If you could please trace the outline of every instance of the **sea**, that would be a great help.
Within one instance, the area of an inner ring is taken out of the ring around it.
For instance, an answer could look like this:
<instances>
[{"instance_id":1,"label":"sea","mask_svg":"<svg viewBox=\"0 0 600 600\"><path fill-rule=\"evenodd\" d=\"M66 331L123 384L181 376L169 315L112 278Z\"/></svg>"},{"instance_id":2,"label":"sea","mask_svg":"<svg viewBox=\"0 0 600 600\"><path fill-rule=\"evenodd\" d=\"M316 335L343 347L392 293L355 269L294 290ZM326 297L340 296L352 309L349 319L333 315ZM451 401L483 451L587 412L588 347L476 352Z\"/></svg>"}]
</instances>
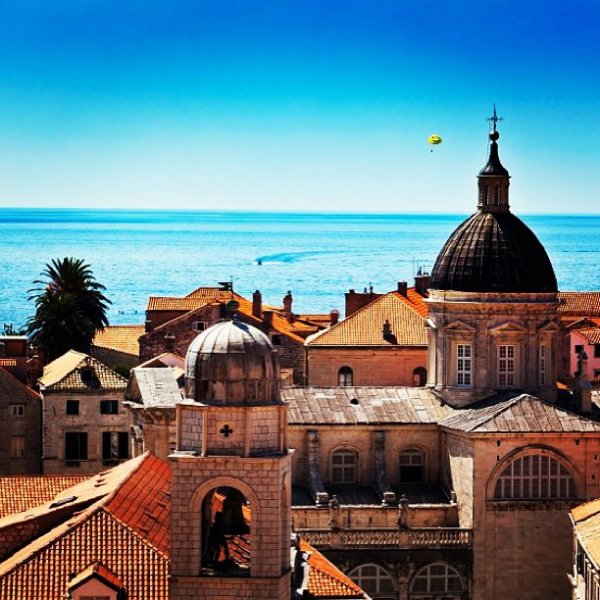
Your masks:
<instances>
[{"instance_id":1,"label":"sea","mask_svg":"<svg viewBox=\"0 0 600 600\"><path fill-rule=\"evenodd\" d=\"M110 324L143 324L149 295L183 296L197 287L232 281L234 290L248 298L257 289L263 293L263 303L278 305L289 289L294 297L294 313L325 313L337 308L343 315L344 293L351 289L384 292L395 289L399 279L411 282L417 271L429 272L449 235L468 215L274 213L259 212L33 209L1 208L0 213L0 332L4 322L21 329L35 310L29 294L47 263L56 258L76 257L89 264L98 282L106 286L106 295L112 302L109 314ZM520 217L537 234L551 258L561 290L600 290L600 216L564 215L529 215Z\"/></svg>"}]
</instances>

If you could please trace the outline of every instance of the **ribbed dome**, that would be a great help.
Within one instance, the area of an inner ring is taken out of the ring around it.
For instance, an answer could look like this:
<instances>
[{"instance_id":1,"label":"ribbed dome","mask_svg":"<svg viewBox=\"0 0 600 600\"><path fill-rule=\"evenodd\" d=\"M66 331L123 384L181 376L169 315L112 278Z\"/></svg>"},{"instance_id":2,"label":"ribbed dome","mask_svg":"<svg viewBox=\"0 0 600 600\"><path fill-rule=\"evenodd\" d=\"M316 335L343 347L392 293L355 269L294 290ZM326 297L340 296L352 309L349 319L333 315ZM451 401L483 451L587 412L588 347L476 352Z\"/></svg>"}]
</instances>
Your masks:
<instances>
[{"instance_id":1,"label":"ribbed dome","mask_svg":"<svg viewBox=\"0 0 600 600\"><path fill-rule=\"evenodd\" d=\"M476 292L557 292L557 284L552 265L544 248L535 235L519 218L509 212L490 213L480 211L471 216L454 231L438 256L431 275L431 289Z\"/></svg>"},{"instance_id":2,"label":"ribbed dome","mask_svg":"<svg viewBox=\"0 0 600 600\"><path fill-rule=\"evenodd\" d=\"M186 389L187 397L199 402L214 404L271 404L279 401L279 367L276 353L268 337L258 329L240 321L225 321L212 326L196 337L189 347L186 357Z\"/></svg>"},{"instance_id":3,"label":"ribbed dome","mask_svg":"<svg viewBox=\"0 0 600 600\"><path fill-rule=\"evenodd\" d=\"M544 248L535 235L522 221L510 212L508 193L510 175L500 162L497 142L499 135L496 129L496 113L494 108L494 129L489 135L491 142L487 164L478 174L479 199L477 212L461 224L452 234L438 256L431 274L431 289L486 293L501 292L531 293L544 292L557 292L557 283L553 268Z\"/></svg>"}]
</instances>

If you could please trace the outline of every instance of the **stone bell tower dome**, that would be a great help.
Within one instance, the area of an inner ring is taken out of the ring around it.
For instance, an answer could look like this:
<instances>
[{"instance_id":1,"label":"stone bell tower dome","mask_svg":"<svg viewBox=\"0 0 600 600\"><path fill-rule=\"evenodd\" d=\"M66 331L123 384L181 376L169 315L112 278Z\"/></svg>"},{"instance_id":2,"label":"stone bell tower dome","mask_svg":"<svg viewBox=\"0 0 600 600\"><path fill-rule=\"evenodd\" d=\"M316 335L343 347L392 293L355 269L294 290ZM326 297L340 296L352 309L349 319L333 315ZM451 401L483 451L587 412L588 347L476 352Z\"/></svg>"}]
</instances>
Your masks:
<instances>
[{"instance_id":1,"label":"stone bell tower dome","mask_svg":"<svg viewBox=\"0 0 600 600\"><path fill-rule=\"evenodd\" d=\"M171 599L248 598L290 599L291 452L287 446L287 405L280 400L278 356L269 339L259 330L242 322L234 320L217 323L200 334L190 345L186 358L186 399L177 405L177 448L171 456L172 484Z\"/></svg>"},{"instance_id":2,"label":"stone bell tower dome","mask_svg":"<svg viewBox=\"0 0 600 600\"><path fill-rule=\"evenodd\" d=\"M214 405L254 404L252 405L278 403L280 399L279 382L279 371L277 355L268 337L261 331L238 320L233 320L216 324L198 335L189 347L186 357L186 396L196 401Z\"/></svg>"},{"instance_id":3,"label":"stone bell tower dome","mask_svg":"<svg viewBox=\"0 0 600 600\"><path fill-rule=\"evenodd\" d=\"M547 399L554 399L556 378L557 284L552 265L543 246L532 231L510 211L508 190L510 175L500 161L498 146L497 116L494 108L488 161L478 175L478 197L477 212L464 221L451 235L438 256L432 271L428 302L430 306L429 333L429 384L452 405L463 406L498 392L525 391Z\"/></svg>"}]
</instances>

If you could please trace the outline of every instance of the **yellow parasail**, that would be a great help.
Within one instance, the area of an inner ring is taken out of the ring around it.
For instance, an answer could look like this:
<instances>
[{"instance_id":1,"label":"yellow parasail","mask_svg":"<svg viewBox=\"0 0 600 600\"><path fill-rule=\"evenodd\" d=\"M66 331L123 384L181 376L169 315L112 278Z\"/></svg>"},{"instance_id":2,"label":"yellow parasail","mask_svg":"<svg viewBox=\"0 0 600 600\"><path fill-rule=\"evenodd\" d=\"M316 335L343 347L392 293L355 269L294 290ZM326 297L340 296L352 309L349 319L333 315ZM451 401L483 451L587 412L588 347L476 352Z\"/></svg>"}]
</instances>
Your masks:
<instances>
[{"instance_id":1,"label":"yellow parasail","mask_svg":"<svg viewBox=\"0 0 600 600\"><path fill-rule=\"evenodd\" d=\"M438 135L437 134L433 134L428 137L427 140L430 145L438 145L442 143L442 138Z\"/></svg>"}]
</instances>

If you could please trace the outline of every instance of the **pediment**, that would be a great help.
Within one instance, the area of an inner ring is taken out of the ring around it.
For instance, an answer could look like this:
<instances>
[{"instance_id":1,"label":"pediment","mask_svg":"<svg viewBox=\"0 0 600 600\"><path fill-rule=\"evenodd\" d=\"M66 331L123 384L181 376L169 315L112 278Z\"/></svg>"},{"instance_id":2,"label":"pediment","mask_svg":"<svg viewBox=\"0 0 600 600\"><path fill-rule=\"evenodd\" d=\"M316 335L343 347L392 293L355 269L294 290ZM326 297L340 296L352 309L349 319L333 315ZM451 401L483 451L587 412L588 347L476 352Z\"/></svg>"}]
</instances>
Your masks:
<instances>
[{"instance_id":1,"label":"pediment","mask_svg":"<svg viewBox=\"0 0 600 600\"><path fill-rule=\"evenodd\" d=\"M528 332L527 328L517 323L511 322L506 322L488 330L491 335L506 334L523 334Z\"/></svg>"},{"instance_id":2,"label":"pediment","mask_svg":"<svg viewBox=\"0 0 600 600\"><path fill-rule=\"evenodd\" d=\"M553 321L546 321L544 324L540 325L537 329L538 332L544 332L553 333L558 331L559 327L557 323Z\"/></svg>"},{"instance_id":3,"label":"pediment","mask_svg":"<svg viewBox=\"0 0 600 600\"><path fill-rule=\"evenodd\" d=\"M466 333L474 333L476 330L476 328L461 320L455 320L444 327L445 331L449 332Z\"/></svg>"}]
</instances>

